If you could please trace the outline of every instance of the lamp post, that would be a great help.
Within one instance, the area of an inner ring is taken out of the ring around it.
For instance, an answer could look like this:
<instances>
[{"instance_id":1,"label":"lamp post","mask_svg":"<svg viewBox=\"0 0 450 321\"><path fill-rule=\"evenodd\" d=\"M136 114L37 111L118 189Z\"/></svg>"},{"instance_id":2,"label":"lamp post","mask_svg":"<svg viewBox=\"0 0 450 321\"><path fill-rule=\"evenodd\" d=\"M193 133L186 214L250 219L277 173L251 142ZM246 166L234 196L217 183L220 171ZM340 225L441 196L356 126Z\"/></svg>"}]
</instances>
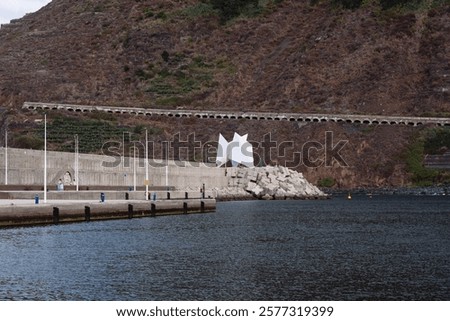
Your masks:
<instances>
[{"instance_id":1,"label":"lamp post","mask_svg":"<svg viewBox=\"0 0 450 321\"><path fill-rule=\"evenodd\" d=\"M126 166L125 165L125 132L122 132L122 155L121 159L122 163L122 167Z\"/></svg>"},{"instance_id":2,"label":"lamp post","mask_svg":"<svg viewBox=\"0 0 450 321\"><path fill-rule=\"evenodd\" d=\"M6 128L5 133L5 185L8 185L8 133Z\"/></svg>"},{"instance_id":3,"label":"lamp post","mask_svg":"<svg viewBox=\"0 0 450 321\"><path fill-rule=\"evenodd\" d=\"M169 188L169 145L167 144L165 144L165 156L166 160L165 175L165 181L166 189L168 192Z\"/></svg>"},{"instance_id":4,"label":"lamp post","mask_svg":"<svg viewBox=\"0 0 450 321\"><path fill-rule=\"evenodd\" d=\"M148 150L148 131L146 128L145 135L145 192L146 194L145 199L148 200L149 198L149 172L148 165L149 167Z\"/></svg>"},{"instance_id":5,"label":"lamp post","mask_svg":"<svg viewBox=\"0 0 450 321\"><path fill-rule=\"evenodd\" d=\"M76 134L75 137L75 174L76 190L78 193L79 189L79 145L78 134Z\"/></svg>"},{"instance_id":6,"label":"lamp post","mask_svg":"<svg viewBox=\"0 0 450 321\"><path fill-rule=\"evenodd\" d=\"M124 177L123 181L123 185L125 186L129 186L127 183L127 175L125 171L128 169L128 166L125 170L125 132L122 132L122 148L121 165L124 172L123 177Z\"/></svg>"},{"instance_id":7,"label":"lamp post","mask_svg":"<svg viewBox=\"0 0 450 321\"><path fill-rule=\"evenodd\" d=\"M44 116L44 203L47 203L47 118L45 113Z\"/></svg>"},{"instance_id":8,"label":"lamp post","mask_svg":"<svg viewBox=\"0 0 450 321\"><path fill-rule=\"evenodd\" d=\"M136 147L134 144L133 151L133 191L136 191Z\"/></svg>"},{"instance_id":9,"label":"lamp post","mask_svg":"<svg viewBox=\"0 0 450 321\"><path fill-rule=\"evenodd\" d=\"M168 163L165 168L166 184L165 182L166 186L166 190L170 189L169 188L168 181L169 168Z\"/></svg>"}]
</instances>

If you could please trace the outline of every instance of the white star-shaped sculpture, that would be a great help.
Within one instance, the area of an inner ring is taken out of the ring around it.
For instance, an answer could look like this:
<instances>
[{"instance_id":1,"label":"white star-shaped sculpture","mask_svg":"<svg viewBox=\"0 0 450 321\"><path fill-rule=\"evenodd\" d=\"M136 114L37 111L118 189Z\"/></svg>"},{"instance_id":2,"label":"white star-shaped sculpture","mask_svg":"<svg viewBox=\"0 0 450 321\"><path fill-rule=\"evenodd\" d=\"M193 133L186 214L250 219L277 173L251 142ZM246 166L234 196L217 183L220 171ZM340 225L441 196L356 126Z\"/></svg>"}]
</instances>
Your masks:
<instances>
[{"instance_id":1,"label":"white star-shaped sculpture","mask_svg":"<svg viewBox=\"0 0 450 321\"><path fill-rule=\"evenodd\" d=\"M247 141L248 137L248 134L241 136L235 132L232 142L228 142L220 133L219 139L218 150L216 161L218 167L222 166L227 163L228 160L231 160L233 167L237 167L240 164L247 167L254 167L253 146Z\"/></svg>"}]
</instances>

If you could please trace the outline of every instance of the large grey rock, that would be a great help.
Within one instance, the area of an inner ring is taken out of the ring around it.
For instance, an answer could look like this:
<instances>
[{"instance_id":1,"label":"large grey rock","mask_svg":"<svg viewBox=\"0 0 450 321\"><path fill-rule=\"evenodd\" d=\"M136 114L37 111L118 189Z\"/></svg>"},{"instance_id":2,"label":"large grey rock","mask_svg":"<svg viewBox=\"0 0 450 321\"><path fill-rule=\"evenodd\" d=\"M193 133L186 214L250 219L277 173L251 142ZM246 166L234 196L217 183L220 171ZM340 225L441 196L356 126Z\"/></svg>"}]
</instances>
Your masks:
<instances>
[{"instance_id":1,"label":"large grey rock","mask_svg":"<svg viewBox=\"0 0 450 321\"><path fill-rule=\"evenodd\" d=\"M275 194L279 187L279 185L271 183L264 186L263 187L263 188L266 193L267 194L271 195L275 195Z\"/></svg>"},{"instance_id":2,"label":"large grey rock","mask_svg":"<svg viewBox=\"0 0 450 321\"><path fill-rule=\"evenodd\" d=\"M272 196L268 194L264 194L266 195L262 196L262 199L266 200L270 200L273 199L273 196Z\"/></svg>"},{"instance_id":3,"label":"large grey rock","mask_svg":"<svg viewBox=\"0 0 450 321\"><path fill-rule=\"evenodd\" d=\"M247 179L251 182L252 182L256 183L258 178L258 173L256 172L249 172L247 176Z\"/></svg>"},{"instance_id":4,"label":"large grey rock","mask_svg":"<svg viewBox=\"0 0 450 321\"><path fill-rule=\"evenodd\" d=\"M255 185L247 186L247 191L253 195L254 196L258 198L263 194L264 190L262 187L256 184L253 183L251 183Z\"/></svg>"},{"instance_id":5,"label":"large grey rock","mask_svg":"<svg viewBox=\"0 0 450 321\"><path fill-rule=\"evenodd\" d=\"M287 197L287 193L284 189L280 188L276 191L275 195L275 199L281 200L279 199L285 199Z\"/></svg>"},{"instance_id":6,"label":"large grey rock","mask_svg":"<svg viewBox=\"0 0 450 321\"><path fill-rule=\"evenodd\" d=\"M269 179L272 184L276 182L278 177L277 175L271 174L269 173L267 176L268 180Z\"/></svg>"},{"instance_id":7,"label":"large grey rock","mask_svg":"<svg viewBox=\"0 0 450 321\"><path fill-rule=\"evenodd\" d=\"M246 185L248 186L244 189L247 191L251 193L253 190L254 189L256 188L257 184L254 182L250 182Z\"/></svg>"},{"instance_id":8,"label":"large grey rock","mask_svg":"<svg viewBox=\"0 0 450 321\"><path fill-rule=\"evenodd\" d=\"M270 179L266 176L264 176L260 178L257 182L259 185L263 186L267 185L271 183Z\"/></svg>"},{"instance_id":9,"label":"large grey rock","mask_svg":"<svg viewBox=\"0 0 450 321\"><path fill-rule=\"evenodd\" d=\"M241 196L252 195L257 198L264 199L278 199L322 196L325 194L315 186L311 184L304 178L303 174L284 167L278 167L267 166L269 167L251 168L235 168L230 171L230 189L226 191L220 190L221 193L233 194Z\"/></svg>"}]
</instances>

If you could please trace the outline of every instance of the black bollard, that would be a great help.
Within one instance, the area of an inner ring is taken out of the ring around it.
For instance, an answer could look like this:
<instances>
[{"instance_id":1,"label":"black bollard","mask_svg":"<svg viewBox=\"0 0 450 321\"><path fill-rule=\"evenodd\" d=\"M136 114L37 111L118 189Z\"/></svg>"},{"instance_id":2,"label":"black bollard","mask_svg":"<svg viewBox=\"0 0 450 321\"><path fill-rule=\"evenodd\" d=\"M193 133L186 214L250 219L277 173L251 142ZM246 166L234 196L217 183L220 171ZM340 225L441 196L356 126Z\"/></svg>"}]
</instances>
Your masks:
<instances>
[{"instance_id":1,"label":"black bollard","mask_svg":"<svg viewBox=\"0 0 450 321\"><path fill-rule=\"evenodd\" d=\"M185 199L186 199L190 198L188 196L188 192L185 192Z\"/></svg>"},{"instance_id":2,"label":"black bollard","mask_svg":"<svg viewBox=\"0 0 450 321\"><path fill-rule=\"evenodd\" d=\"M91 213L90 208L89 206L85 206L85 221L88 222L91 220Z\"/></svg>"},{"instance_id":3,"label":"black bollard","mask_svg":"<svg viewBox=\"0 0 450 321\"><path fill-rule=\"evenodd\" d=\"M201 213L205 213L205 202L203 201L201 201Z\"/></svg>"},{"instance_id":4,"label":"black bollard","mask_svg":"<svg viewBox=\"0 0 450 321\"><path fill-rule=\"evenodd\" d=\"M154 217L156 216L156 206L155 204L151 204L151 216Z\"/></svg>"},{"instance_id":5,"label":"black bollard","mask_svg":"<svg viewBox=\"0 0 450 321\"><path fill-rule=\"evenodd\" d=\"M168 193L167 191L167 200L170 200L170 196L171 196L169 191Z\"/></svg>"},{"instance_id":6,"label":"black bollard","mask_svg":"<svg viewBox=\"0 0 450 321\"><path fill-rule=\"evenodd\" d=\"M133 218L133 206L134 205L130 204L128 206L128 218L131 219Z\"/></svg>"},{"instance_id":7,"label":"black bollard","mask_svg":"<svg viewBox=\"0 0 450 321\"><path fill-rule=\"evenodd\" d=\"M57 207L53 207L53 223L55 224L59 224L60 217L59 208Z\"/></svg>"},{"instance_id":8,"label":"black bollard","mask_svg":"<svg viewBox=\"0 0 450 321\"><path fill-rule=\"evenodd\" d=\"M186 214L188 213L188 204L189 203L185 202L183 204L183 213Z\"/></svg>"}]
</instances>

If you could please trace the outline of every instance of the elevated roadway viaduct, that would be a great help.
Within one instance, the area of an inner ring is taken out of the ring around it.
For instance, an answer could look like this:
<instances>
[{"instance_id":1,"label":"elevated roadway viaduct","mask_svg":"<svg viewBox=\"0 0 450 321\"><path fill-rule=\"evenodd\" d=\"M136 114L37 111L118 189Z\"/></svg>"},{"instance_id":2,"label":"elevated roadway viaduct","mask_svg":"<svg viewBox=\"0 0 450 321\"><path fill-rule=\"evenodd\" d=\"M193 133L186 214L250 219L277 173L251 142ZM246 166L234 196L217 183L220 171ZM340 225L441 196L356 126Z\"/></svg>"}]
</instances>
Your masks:
<instances>
[{"instance_id":1,"label":"elevated roadway viaduct","mask_svg":"<svg viewBox=\"0 0 450 321\"><path fill-rule=\"evenodd\" d=\"M426 117L394 116L370 115L346 114L322 114L298 113L249 112L207 110L165 109L154 109L127 107L97 106L33 102L25 102L22 108L30 110L59 110L82 113L95 111L116 114L126 114L140 116L164 116L176 118L186 118L195 117L201 119L232 119L264 120L281 121L319 123L326 122L345 123L375 125L401 125L416 126L425 125L450 126L450 118Z\"/></svg>"}]
</instances>

